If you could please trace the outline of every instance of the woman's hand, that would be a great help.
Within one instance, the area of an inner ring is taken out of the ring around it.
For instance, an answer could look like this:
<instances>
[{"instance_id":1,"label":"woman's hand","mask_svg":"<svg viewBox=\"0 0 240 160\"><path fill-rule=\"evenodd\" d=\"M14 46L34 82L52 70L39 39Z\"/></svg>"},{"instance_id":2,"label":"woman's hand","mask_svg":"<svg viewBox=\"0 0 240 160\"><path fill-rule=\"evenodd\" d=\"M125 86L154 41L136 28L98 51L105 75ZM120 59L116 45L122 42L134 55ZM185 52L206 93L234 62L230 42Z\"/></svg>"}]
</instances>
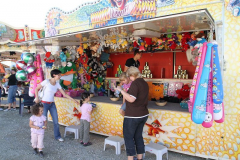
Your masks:
<instances>
[{"instance_id":1,"label":"woman's hand","mask_svg":"<svg viewBox=\"0 0 240 160\"><path fill-rule=\"evenodd\" d=\"M40 101L38 97L35 98L35 103L40 103Z\"/></svg>"}]
</instances>

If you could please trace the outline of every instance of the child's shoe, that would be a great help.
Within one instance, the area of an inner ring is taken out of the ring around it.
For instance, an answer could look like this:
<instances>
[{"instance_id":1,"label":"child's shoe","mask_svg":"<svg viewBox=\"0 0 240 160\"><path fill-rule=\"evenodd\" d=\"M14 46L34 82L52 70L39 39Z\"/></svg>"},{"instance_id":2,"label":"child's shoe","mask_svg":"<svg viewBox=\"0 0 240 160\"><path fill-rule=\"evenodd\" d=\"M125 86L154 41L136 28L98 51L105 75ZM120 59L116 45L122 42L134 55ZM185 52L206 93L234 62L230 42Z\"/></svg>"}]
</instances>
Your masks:
<instances>
[{"instance_id":1,"label":"child's shoe","mask_svg":"<svg viewBox=\"0 0 240 160\"><path fill-rule=\"evenodd\" d=\"M43 157L44 156L43 151L40 151L39 154L40 157Z\"/></svg>"},{"instance_id":2,"label":"child's shoe","mask_svg":"<svg viewBox=\"0 0 240 160\"><path fill-rule=\"evenodd\" d=\"M84 143L83 146L88 146L93 144L90 142L86 143Z\"/></svg>"},{"instance_id":3,"label":"child's shoe","mask_svg":"<svg viewBox=\"0 0 240 160\"><path fill-rule=\"evenodd\" d=\"M38 153L38 152L37 148L32 149L34 150L34 154L37 155Z\"/></svg>"},{"instance_id":4,"label":"child's shoe","mask_svg":"<svg viewBox=\"0 0 240 160\"><path fill-rule=\"evenodd\" d=\"M84 144L83 141L80 141L80 144Z\"/></svg>"}]
</instances>

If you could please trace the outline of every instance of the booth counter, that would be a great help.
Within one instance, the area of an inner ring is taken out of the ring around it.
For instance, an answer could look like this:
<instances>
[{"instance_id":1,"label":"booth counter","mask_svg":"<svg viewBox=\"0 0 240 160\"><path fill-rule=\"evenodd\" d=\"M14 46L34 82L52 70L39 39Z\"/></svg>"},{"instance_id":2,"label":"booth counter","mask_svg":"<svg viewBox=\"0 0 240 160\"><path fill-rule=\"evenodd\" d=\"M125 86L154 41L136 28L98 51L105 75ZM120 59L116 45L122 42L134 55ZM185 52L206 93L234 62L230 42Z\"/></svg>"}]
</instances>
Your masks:
<instances>
[{"instance_id":1,"label":"booth counter","mask_svg":"<svg viewBox=\"0 0 240 160\"><path fill-rule=\"evenodd\" d=\"M230 150L235 153L239 147L235 142L239 143L239 134L238 123L240 117L236 115L226 115L226 121L222 124L215 123L213 127L209 128L205 128L192 122L190 114L187 109L182 109L178 103L167 103L167 105L162 107L156 105L154 101L149 101L148 107L149 109L149 118L144 128L143 138L146 144L152 141L158 143L164 143L168 148L170 150L186 154L197 155L203 157L209 157L209 154L220 156L229 151L225 150L230 146L235 150ZM100 96L91 98L91 101L97 105L92 114L91 128L90 132L107 136L114 135L123 136L122 132L123 126L123 117L119 113L122 101L120 100L115 102L111 101L109 97L102 97ZM58 112L59 122L62 125L66 126L78 124L81 113L78 114L74 111L80 107L72 101L61 97L55 97L55 101ZM151 125L152 122L158 120L161 125L159 133L155 135L148 134L155 129ZM52 120L49 115L49 120ZM77 96L76 99L80 100ZM211 150L208 150L210 146ZM210 157L214 159L214 156Z\"/></svg>"}]
</instances>

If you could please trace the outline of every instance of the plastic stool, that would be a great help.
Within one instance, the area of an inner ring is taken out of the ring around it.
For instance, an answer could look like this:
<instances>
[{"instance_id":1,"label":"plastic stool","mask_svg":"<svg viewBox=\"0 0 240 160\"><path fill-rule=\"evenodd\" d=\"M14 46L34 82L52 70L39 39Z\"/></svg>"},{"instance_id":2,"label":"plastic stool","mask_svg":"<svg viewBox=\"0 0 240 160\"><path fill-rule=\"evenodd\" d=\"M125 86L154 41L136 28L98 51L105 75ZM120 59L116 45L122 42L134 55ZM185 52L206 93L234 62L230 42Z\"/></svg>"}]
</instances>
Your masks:
<instances>
[{"instance_id":1,"label":"plastic stool","mask_svg":"<svg viewBox=\"0 0 240 160\"><path fill-rule=\"evenodd\" d=\"M124 143L125 145L124 140L124 139L120 137L116 136L111 136L107 138L106 137L104 144L104 152L105 150L106 143L107 144L114 146L115 146L116 150L116 154L118 155L121 154L121 147Z\"/></svg>"},{"instance_id":2,"label":"plastic stool","mask_svg":"<svg viewBox=\"0 0 240 160\"><path fill-rule=\"evenodd\" d=\"M75 139L79 139L79 133L80 125L72 125L65 127L65 131L64 136L65 137L67 132L71 132L75 134Z\"/></svg>"},{"instance_id":3,"label":"plastic stool","mask_svg":"<svg viewBox=\"0 0 240 160\"><path fill-rule=\"evenodd\" d=\"M153 143L151 143L147 145L146 144L145 149L146 153L147 151L151 153L154 153L156 156L156 160L162 160L163 153L164 154L166 153L167 160L168 160L168 152L167 147L163 146L159 144Z\"/></svg>"}]
</instances>

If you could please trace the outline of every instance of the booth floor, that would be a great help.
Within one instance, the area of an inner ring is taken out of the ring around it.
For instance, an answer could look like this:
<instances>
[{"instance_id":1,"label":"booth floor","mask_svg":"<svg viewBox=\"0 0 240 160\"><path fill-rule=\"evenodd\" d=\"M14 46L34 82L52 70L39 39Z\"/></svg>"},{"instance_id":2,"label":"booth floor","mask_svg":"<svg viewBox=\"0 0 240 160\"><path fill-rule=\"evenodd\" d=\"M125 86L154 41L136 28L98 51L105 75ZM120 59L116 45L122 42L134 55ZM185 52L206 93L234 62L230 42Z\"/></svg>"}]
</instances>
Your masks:
<instances>
[{"instance_id":1,"label":"booth floor","mask_svg":"<svg viewBox=\"0 0 240 160\"><path fill-rule=\"evenodd\" d=\"M114 147L110 146L107 146L106 151L103 151L103 147L105 136L94 134L90 134L90 138L93 145L86 147L81 146L78 141L74 139L74 135L70 134L65 138L65 142L59 142L54 140L53 133L53 123L48 121L48 128L45 132L44 145L45 146L44 151L45 155L44 159L53 160L77 160L75 159L84 160L126 160L126 153L123 148L121 155L116 155ZM30 136L29 119L31 115L27 113L27 110L24 110L23 117L18 114L18 111L14 111L6 112L0 111L0 153L1 151L0 158L2 160L9 159L13 160L22 159L26 160L39 159L43 159L33 154L30 142ZM178 153L173 152L169 152L169 160L202 160L202 158L185 155ZM146 160L155 160L156 158L154 154L146 153ZM60 131L63 136L64 131L64 127L60 125ZM165 155L163 160L166 159Z\"/></svg>"}]
</instances>

